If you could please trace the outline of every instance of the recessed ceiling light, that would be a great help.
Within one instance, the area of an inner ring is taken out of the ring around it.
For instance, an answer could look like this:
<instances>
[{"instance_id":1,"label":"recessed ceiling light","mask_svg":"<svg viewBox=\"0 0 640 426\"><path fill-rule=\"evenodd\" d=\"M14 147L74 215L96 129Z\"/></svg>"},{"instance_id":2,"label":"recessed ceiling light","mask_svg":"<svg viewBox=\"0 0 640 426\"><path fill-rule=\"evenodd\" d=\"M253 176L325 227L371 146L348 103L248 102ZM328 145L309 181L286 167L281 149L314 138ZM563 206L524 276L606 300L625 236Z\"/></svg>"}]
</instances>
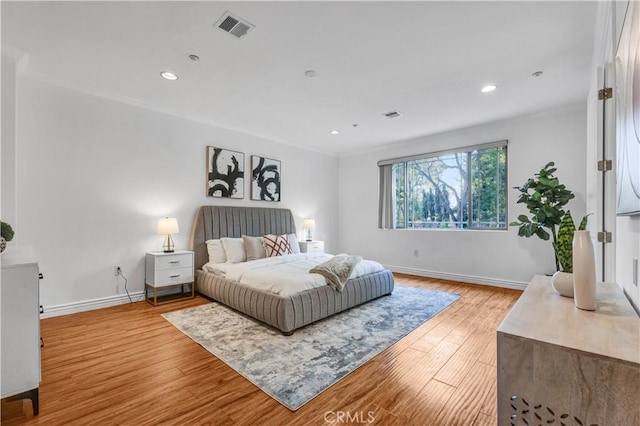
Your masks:
<instances>
[{"instance_id":1,"label":"recessed ceiling light","mask_svg":"<svg viewBox=\"0 0 640 426\"><path fill-rule=\"evenodd\" d=\"M532 74L533 77L538 77L542 75L543 73L543 71L537 71L533 73Z\"/></svg>"},{"instance_id":2,"label":"recessed ceiling light","mask_svg":"<svg viewBox=\"0 0 640 426\"><path fill-rule=\"evenodd\" d=\"M175 74L171 72L167 71L164 71L159 74L165 79L168 80L177 80L178 78L179 77Z\"/></svg>"},{"instance_id":3,"label":"recessed ceiling light","mask_svg":"<svg viewBox=\"0 0 640 426\"><path fill-rule=\"evenodd\" d=\"M196 62L194 61L199 61L200 57L194 54L190 54L189 56L188 54L188 58L193 61Z\"/></svg>"},{"instance_id":4,"label":"recessed ceiling light","mask_svg":"<svg viewBox=\"0 0 640 426\"><path fill-rule=\"evenodd\" d=\"M329 132L331 133L330 134L334 135L338 135L340 132L337 130L333 130Z\"/></svg>"},{"instance_id":5,"label":"recessed ceiling light","mask_svg":"<svg viewBox=\"0 0 640 426\"><path fill-rule=\"evenodd\" d=\"M481 90L481 92L486 93L488 93L493 91L498 87L494 85L485 85Z\"/></svg>"},{"instance_id":6,"label":"recessed ceiling light","mask_svg":"<svg viewBox=\"0 0 640 426\"><path fill-rule=\"evenodd\" d=\"M315 70L307 70L304 74L306 77L311 78L315 77L317 74Z\"/></svg>"}]
</instances>

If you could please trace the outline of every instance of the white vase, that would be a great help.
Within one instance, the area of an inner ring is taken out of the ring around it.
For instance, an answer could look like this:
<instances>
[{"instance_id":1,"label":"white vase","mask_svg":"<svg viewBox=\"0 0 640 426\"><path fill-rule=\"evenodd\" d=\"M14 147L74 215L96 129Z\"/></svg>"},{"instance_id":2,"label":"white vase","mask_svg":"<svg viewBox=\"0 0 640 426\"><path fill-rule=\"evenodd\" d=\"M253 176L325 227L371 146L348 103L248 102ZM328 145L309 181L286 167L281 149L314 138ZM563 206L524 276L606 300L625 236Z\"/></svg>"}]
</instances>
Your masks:
<instances>
[{"instance_id":1,"label":"white vase","mask_svg":"<svg viewBox=\"0 0 640 426\"><path fill-rule=\"evenodd\" d=\"M554 290L562 296L573 298L574 296L574 289L573 274L559 271L552 276L552 286Z\"/></svg>"},{"instance_id":2,"label":"white vase","mask_svg":"<svg viewBox=\"0 0 640 426\"><path fill-rule=\"evenodd\" d=\"M574 286L574 301L577 308L585 310L596 310L596 292L595 269L594 248L591 240L589 231L575 231L573 241L573 264Z\"/></svg>"}]
</instances>

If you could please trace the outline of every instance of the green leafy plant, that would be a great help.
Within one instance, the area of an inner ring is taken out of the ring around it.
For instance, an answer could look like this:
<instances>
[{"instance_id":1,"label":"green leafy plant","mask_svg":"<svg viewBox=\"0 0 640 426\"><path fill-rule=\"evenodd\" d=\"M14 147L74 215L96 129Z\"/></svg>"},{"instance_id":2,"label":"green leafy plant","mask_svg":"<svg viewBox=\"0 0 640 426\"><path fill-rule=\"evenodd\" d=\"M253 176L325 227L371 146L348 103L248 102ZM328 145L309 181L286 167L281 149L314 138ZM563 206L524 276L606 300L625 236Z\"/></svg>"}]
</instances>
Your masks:
<instances>
[{"instance_id":1,"label":"green leafy plant","mask_svg":"<svg viewBox=\"0 0 640 426\"><path fill-rule=\"evenodd\" d=\"M560 224L565 213L564 206L576 196L552 174L558 170L554 166L554 162L548 162L541 170L519 187L513 187L521 193L516 203L525 204L532 216L518 215L518 221L510 222L510 226L519 226L518 235L527 238L535 235L543 240L548 241L551 237L554 248L557 242L557 228ZM560 264L557 254L554 249L556 270L560 270Z\"/></svg>"},{"instance_id":2,"label":"green leafy plant","mask_svg":"<svg viewBox=\"0 0 640 426\"><path fill-rule=\"evenodd\" d=\"M563 271L569 273L573 273L573 238L576 228L570 211L567 211L563 217L559 226L558 229L557 241L553 245L556 256L559 261ZM577 230L581 231L586 229L588 217L590 215L585 215L582 219Z\"/></svg>"},{"instance_id":3,"label":"green leafy plant","mask_svg":"<svg viewBox=\"0 0 640 426\"><path fill-rule=\"evenodd\" d=\"M7 242L12 240L14 236L14 231L12 227L7 223L0 221L0 231L1 237L3 237Z\"/></svg>"}]
</instances>

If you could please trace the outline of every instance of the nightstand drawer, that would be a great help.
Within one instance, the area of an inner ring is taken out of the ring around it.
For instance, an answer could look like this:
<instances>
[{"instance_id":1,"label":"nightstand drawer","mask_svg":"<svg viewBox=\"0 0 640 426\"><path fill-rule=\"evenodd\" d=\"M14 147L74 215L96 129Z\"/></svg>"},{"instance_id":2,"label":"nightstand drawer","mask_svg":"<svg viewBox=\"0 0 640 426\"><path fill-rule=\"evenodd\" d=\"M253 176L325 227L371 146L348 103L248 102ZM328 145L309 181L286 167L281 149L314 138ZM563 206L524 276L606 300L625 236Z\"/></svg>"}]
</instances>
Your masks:
<instances>
[{"instance_id":1,"label":"nightstand drawer","mask_svg":"<svg viewBox=\"0 0 640 426\"><path fill-rule=\"evenodd\" d=\"M324 241L301 241L303 242L299 242L300 247L300 251L303 253L324 253Z\"/></svg>"},{"instance_id":2,"label":"nightstand drawer","mask_svg":"<svg viewBox=\"0 0 640 426\"><path fill-rule=\"evenodd\" d=\"M178 254L158 256L155 260L155 269L159 271L167 269L184 268L191 268L193 265L193 253L182 253Z\"/></svg>"},{"instance_id":3,"label":"nightstand drawer","mask_svg":"<svg viewBox=\"0 0 640 426\"><path fill-rule=\"evenodd\" d=\"M190 283L194 281L194 277L193 268L191 266L184 268L180 268L156 270L147 282L150 285L156 287L160 287L184 283Z\"/></svg>"}]
</instances>

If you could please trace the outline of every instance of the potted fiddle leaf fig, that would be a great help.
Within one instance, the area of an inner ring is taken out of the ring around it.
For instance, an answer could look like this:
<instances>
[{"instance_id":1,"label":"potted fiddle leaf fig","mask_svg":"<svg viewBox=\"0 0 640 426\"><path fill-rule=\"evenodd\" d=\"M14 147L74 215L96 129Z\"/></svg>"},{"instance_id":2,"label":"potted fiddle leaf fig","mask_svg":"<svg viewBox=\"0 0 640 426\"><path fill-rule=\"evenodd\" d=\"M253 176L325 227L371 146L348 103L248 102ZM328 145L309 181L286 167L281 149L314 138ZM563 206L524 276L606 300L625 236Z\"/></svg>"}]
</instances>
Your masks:
<instances>
[{"instance_id":1,"label":"potted fiddle leaf fig","mask_svg":"<svg viewBox=\"0 0 640 426\"><path fill-rule=\"evenodd\" d=\"M518 216L518 221L511 222L510 226L519 226L518 235L527 238L536 236L543 240L548 241L551 237L555 256L556 270L560 272L560 262L555 248L558 241L557 230L566 212L563 208L569 201L575 197L573 193L553 175L558 170L554 166L554 162L548 162L541 170L519 187L513 187L521 193L516 203L525 204L531 214L530 218L524 214Z\"/></svg>"},{"instance_id":2,"label":"potted fiddle leaf fig","mask_svg":"<svg viewBox=\"0 0 640 426\"><path fill-rule=\"evenodd\" d=\"M4 251L6 247L8 242L12 240L14 236L14 232L12 228L7 222L0 221L0 253Z\"/></svg>"},{"instance_id":3,"label":"potted fiddle leaf fig","mask_svg":"<svg viewBox=\"0 0 640 426\"><path fill-rule=\"evenodd\" d=\"M567 211L563 217L558 228L557 240L553 245L556 256L561 266L562 270L558 270L552 277L552 286L560 295L568 297L573 297L574 292L573 287L573 239L576 228L570 211ZM577 230L581 231L586 230L587 223L589 215L585 215L581 220Z\"/></svg>"}]
</instances>

